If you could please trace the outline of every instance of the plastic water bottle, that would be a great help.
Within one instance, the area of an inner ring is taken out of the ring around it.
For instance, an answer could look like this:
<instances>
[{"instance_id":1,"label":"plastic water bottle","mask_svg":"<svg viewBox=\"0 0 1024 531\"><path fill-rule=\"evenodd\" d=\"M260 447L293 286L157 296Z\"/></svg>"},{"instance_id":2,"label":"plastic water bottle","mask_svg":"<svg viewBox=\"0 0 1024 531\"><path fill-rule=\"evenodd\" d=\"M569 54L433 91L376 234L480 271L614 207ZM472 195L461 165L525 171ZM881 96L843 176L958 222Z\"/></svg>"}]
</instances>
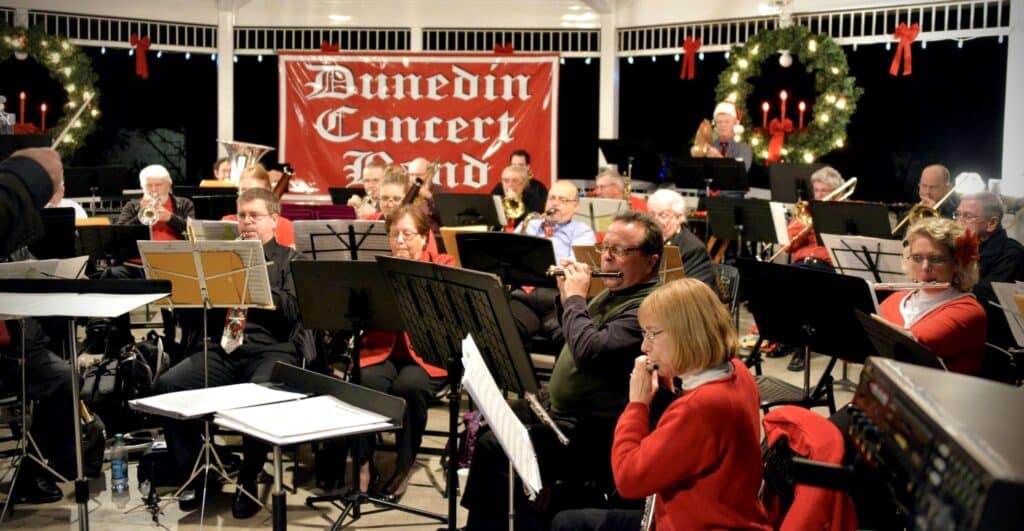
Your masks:
<instances>
[{"instance_id":1,"label":"plastic water bottle","mask_svg":"<svg viewBox=\"0 0 1024 531\"><path fill-rule=\"evenodd\" d=\"M112 499L117 508L121 509L125 508L130 498L127 461L125 457L124 446L125 446L123 434L116 434L114 444L111 453L111 477Z\"/></svg>"}]
</instances>

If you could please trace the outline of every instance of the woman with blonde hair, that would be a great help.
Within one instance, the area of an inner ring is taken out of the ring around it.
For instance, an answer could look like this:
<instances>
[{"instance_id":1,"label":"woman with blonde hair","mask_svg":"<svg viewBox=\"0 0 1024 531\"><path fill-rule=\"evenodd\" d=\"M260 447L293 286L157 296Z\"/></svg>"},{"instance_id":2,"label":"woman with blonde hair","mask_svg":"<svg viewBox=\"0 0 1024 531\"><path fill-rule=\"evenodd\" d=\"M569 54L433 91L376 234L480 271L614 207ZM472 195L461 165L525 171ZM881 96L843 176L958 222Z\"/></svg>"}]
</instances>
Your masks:
<instances>
[{"instance_id":1,"label":"woman with blonde hair","mask_svg":"<svg viewBox=\"0 0 1024 531\"><path fill-rule=\"evenodd\" d=\"M903 268L913 282L948 284L948 287L923 288L891 295L880 306L880 313L883 318L907 331L942 359L950 371L976 375L981 367L987 332L987 321L985 311L970 292L978 280L979 241L976 234L951 220L943 218L927 218L912 225L905 236Z\"/></svg>"}]
</instances>

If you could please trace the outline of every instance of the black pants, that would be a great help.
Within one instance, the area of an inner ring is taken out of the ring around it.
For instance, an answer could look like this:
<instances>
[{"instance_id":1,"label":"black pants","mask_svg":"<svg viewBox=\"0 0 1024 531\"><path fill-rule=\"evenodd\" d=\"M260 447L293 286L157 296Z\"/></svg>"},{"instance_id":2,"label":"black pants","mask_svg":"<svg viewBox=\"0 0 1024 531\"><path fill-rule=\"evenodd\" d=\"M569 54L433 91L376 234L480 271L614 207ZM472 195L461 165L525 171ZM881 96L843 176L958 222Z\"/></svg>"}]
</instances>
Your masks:
<instances>
[{"instance_id":1,"label":"black pants","mask_svg":"<svg viewBox=\"0 0 1024 531\"><path fill-rule=\"evenodd\" d=\"M396 469L410 468L413 464L420 448L427 421L428 407L436 392L442 388L445 382L445 378L431 378L424 369L412 361L396 363L390 359L361 369L361 385L402 398L406 401L406 406L402 429L396 432ZM375 444L375 437L371 435L359 438L357 456L361 463L372 458Z\"/></svg>"},{"instance_id":2,"label":"black pants","mask_svg":"<svg viewBox=\"0 0 1024 531\"><path fill-rule=\"evenodd\" d=\"M545 489L535 502L530 502L524 494L520 481L516 477L514 485L516 521L515 530L546 529L547 520L560 509L603 505L603 496L611 491L613 485L610 463L610 451L616 419L584 418L562 418L552 415L553 419L570 441L568 446L561 445L550 428L540 423L523 401L512 403L513 409L527 427L537 456ZM461 504L469 510L467 530L490 530L507 528L508 516L508 460L497 438L488 429L477 441L464 494Z\"/></svg>"},{"instance_id":3,"label":"black pants","mask_svg":"<svg viewBox=\"0 0 1024 531\"><path fill-rule=\"evenodd\" d=\"M544 336L560 347L565 342L556 312L555 298L558 294L558 289L542 287L533 290L528 293L518 289L511 293L510 306L518 331L524 343L528 344L531 338L539 334Z\"/></svg>"},{"instance_id":4,"label":"black pants","mask_svg":"<svg viewBox=\"0 0 1024 531\"><path fill-rule=\"evenodd\" d=\"M209 387L249 382L258 383L269 381L274 363L279 361L295 365L298 359L294 351L282 345L243 345L229 355L218 346L209 346ZM168 447L180 474L184 477L192 470L201 447L202 422L195 420L174 420L165 417L165 435ZM156 390L158 394L204 388L204 354L199 352L190 356L171 368L157 380ZM263 467L270 446L250 438L243 438L244 459L239 481L253 481Z\"/></svg>"},{"instance_id":5,"label":"black pants","mask_svg":"<svg viewBox=\"0 0 1024 531\"><path fill-rule=\"evenodd\" d=\"M131 323L129 314L125 313L114 318L114 323L117 328L117 337L108 339L120 347L134 342L134 337L131 330ZM145 279L145 271L141 268L121 265L107 268L100 277L108 279ZM175 322L171 311L161 308L161 315L163 324L164 340L169 345L175 341Z\"/></svg>"},{"instance_id":6,"label":"black pants","mask_svg":"<svg viewBox=\"0 0 1024 531\"><path fill-rule=\"evenodd\" d=\"M643 511L639 510L607 509L579 509L559 512L552 521L551 531L636 531L640 529Z\"/></svg>"}]
</instances>

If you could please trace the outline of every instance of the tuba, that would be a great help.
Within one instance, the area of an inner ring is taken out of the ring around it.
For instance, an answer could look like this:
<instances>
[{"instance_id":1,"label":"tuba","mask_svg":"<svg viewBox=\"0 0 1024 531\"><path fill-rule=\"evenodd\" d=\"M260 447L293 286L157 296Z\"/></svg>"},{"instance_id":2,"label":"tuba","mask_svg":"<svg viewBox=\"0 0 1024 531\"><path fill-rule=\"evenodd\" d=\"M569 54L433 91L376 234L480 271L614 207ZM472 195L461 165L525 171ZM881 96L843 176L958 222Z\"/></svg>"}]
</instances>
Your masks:
<instances>
[{"instance_id":1,"label":"tuba","mask_svg":"<svg viewBox=\"0 0 1024 531\"><path fill-rule=\"evenodd\" d=\"M711 148L713 141L713 129L709 120L705 119L699 125L690 153L693 158L702 158L707 156L707 152Z\"/></svg>"},{"instance_id":2,"label":"tuba","mask_svg":"<svg viewBox=\"0 0 1024 531\"><path fill-rule=\"evenodd\" d=\"M230 182L237 186L240 177L244 169L254 166L258 163L260 159L275 148L268 146L234 141L232 140L216 140L225 149L231 165Z\"/></svg>"}]
</instances>

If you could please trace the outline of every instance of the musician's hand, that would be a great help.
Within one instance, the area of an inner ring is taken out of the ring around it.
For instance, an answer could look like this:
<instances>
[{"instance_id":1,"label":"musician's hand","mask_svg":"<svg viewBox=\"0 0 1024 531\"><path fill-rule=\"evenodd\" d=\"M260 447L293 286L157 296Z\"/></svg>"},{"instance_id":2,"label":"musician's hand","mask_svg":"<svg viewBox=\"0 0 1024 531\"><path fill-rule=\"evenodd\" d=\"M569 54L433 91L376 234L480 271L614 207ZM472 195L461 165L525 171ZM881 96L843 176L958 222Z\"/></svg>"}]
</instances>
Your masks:
<instances>
[{"instance_id":1,"label":"musician's hand","mask_svg":"<svg viewBox=\"0 0 1024 531\"><path fill-rule=\"evenodd\" d=\"M347 205L357 209L362 205L363 201L361 196L357 195L353 195L347 200Z\"/></svg>"},{"instance_id":2,"label":"musician's hand","mask_svg":"<svg viewBox=\"0 0 1024 531\"><path fill-rule=\"evenodd\" d=\"M920 199L920 204L925 205L923 206L933 207L936 203L936 201L926 196L921 196Z\"/></svg>"},{"instance_id":3,"label":"musician's hand","mask_svg":"<svg viewBox=\"0 0 1024 531\"><path fill-rule=\"evenodd\" d=\"M645 355L640 355L635 360L633 369L630 376L629 395L630 402L637 402L649 405L653 399L658 389L658 375L657 371L648 371L647 364L649 358Z\"/></svg>"},{"instance_id":4,"label":"musician's hand","mask_svg":"<svg viewBox=\"0 0 1024 531\"><path fill-rule=\"evenodd\" d=\"M48 203L59 201L58 196L62 188L64 176L63 171L63 167L60 156L55 150L48 148L27 148L13 152L12 157L19 156L31 159L40 165L48 175L50 179L52 187L52 195Z\"/></svg>"},{"instance_id":5,"label":"musician's hand","mask_svg":"<svg viewBox=\"0 0 1024 531\"><path fill-rule=\"evenodd\" d=\"M428 180L424 180L424 184L420 187L418 195L425 200L429 200L432 199L431 185L432 183Z\"/></svg>"},{"instance_id":6,"label":"musician's hand","mask_svg":"<svg viewBox=\"0 0 1024 531\"><path fill-rule=\"evenodd\" d=\"M563 301L574 295L579 295L585 299L589 293L590 283L591 279L590 274L591 269L589 265L584 263L568 263L563 266L564 276L559 279L558 284L561 296Z\"/></svg>"},{"instance_id":7,"label":"musician's hand","mask_svg":"<svg viewBox=\"0 0 1024 531\"><path fill-rule=\"evenodd\" d=\"M171 212L162 206L157 208L158 221L166 223L169 222L172 216Z\"/></svg>"}]
</instances>

